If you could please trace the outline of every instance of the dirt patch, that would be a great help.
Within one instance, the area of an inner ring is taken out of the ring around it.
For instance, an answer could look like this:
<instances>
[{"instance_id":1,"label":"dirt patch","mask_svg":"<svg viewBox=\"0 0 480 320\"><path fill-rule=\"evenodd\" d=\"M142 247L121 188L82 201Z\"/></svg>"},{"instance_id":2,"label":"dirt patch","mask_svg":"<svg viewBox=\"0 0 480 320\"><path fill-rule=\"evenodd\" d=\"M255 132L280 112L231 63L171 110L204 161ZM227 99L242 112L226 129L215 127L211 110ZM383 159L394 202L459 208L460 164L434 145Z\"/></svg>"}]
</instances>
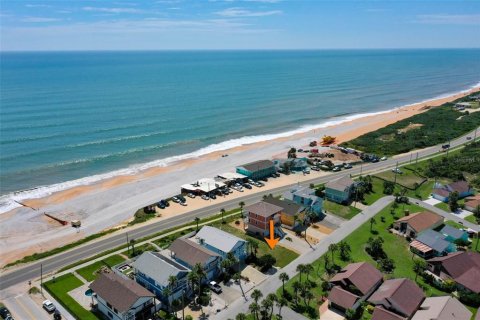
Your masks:
<instances>
[{"instance_id":1,"label":"dirt patch","mask_svg":"<svg viewBox=\"0 0 480 320\"><path fill-rule=\"evenodd\" d=\"M402 134L414 129L417 129L423 126L423 124L420 124L410 123L407 127L397 130L398 134Z\"/></svg>"},{"instance_id":2,"label":"dirt patch","mask_svg":"<svg viewBox=\"0 0 480 320\"><path fill-rule=\"evenodd\" d=\"M320 232L327 234L329 234L333 232L333 230L323 225L320 224L316 224L315 223L314 228Z\"/></svg>"}]
</instances>

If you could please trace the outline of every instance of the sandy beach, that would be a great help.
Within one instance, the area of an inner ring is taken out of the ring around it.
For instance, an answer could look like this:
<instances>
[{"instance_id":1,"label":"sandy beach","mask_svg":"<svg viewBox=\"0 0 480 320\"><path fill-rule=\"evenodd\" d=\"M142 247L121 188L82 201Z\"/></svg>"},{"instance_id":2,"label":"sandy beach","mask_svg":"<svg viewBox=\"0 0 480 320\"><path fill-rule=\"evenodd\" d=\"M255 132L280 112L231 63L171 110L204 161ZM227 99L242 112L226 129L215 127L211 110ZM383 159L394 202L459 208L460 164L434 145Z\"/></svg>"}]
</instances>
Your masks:
<instances>
[{"instance_id":1,"label":"sandy beach","mask_svg":"<svg viewBox=\"0 0 480 320\"><path fill-rule=\"evenodd\" d=\"M137 209L162 199L179 193L181 184L190 183L204 177L212 177L224 172L233 172L238 165L260 159L269 159L277 157L286 157L286 151L291 147L302 148L313 140L318 140L325 135L337 136L337 143L350 140L361 135L422 112L434 107L480 90L475 88L467 92L408 106L379 114L359 118L336 125L318 129L284 138L246 145L224 151L211 153L202 157L180 161L169 166L148 169L135 175L120 176L91 185L78 187L55 193L45 198L24 200L23 203L37 210L25 207L19 208L0 215L0 250L2 254L0 265L4 265L26 255L51 249L103 230L117 226L129 220ZM262 191L320 176L324 172L313 172L307 176L296 174L269 181L264 188L249 190L243 193L235 192L227 198L239 197L251 192ZM156 221L209 205L209 202L197 198L188 200L188 207L173 205L166 210L161 210L161 217L152 220ZM83 222L80 232L69 226L63 226L44 215L44 213L61 216L67 219L79 219ZM216 203L227 200L217 198ZM228 153L228 157L221 156Z\"/></svg>"}]
</instances>

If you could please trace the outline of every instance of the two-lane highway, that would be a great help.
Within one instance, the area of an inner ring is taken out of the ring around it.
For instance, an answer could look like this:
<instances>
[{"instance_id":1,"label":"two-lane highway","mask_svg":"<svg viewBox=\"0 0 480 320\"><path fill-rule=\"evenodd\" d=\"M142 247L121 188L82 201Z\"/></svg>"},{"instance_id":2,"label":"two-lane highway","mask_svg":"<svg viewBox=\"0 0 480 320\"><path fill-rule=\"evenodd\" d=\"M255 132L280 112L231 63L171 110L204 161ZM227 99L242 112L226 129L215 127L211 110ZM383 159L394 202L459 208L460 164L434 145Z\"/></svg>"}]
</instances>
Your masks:
<instances>
[{"instance_id":1,"label":"two-lane highway","mask_svg":"<svg viewBox=\"0 0 480 320\"><path fill-rule=\"evenodd\" d=\"M54 256L19 267L3 273L0 277L0 289L2 290L19 283L25 283L40 276L40 264L42 264L44 274L50 273L70 264L124 244L126 241L126 232L128 232L129 238L137 239L193 221L195 217L203 218L218 213L221 208L230 209L237 207L240 201L250 204L260 200L265 193L279 194L291 188L294 184L264 191L259 190L258 193L237 198L203 208L191 211L187 213L133 229L126 229L118 233L85 244ZM357 166L347 171L334 173L302 182L301 185L325 183L346 174L357 175L362 171L363 173L384 170L395 167L398 161L399 164L406 163L413 159L427 157L436 153L440 150L440 146L436 146L392 158L382 162L365 164L361 166ZM452 148L468 142L466 136L472 136L473 132L449 142Z\"/></svg>"}]
</instances>

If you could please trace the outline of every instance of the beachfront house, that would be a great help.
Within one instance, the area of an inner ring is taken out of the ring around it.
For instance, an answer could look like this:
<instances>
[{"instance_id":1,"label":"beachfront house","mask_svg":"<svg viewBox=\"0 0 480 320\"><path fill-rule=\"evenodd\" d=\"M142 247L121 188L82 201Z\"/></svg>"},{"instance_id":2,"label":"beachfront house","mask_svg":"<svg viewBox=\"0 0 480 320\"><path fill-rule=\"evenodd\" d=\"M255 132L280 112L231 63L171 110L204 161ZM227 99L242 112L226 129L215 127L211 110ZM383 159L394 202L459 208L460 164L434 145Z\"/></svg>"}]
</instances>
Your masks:
<instances>
[{"instance_id":1,"label":"beachfront house","mask_svg":"<svg viewBox=\"0 0 480 320\"><path fill-rule=\"evenodd\" d=\"M399 233L411 238L415 238L419 234L424 231L430 229L435 229L443 224L444 218L434 213L427 211L425 211L405 216L395 221L393 225L395 230L397 230Z\"/></svg>"},{"instance_id":2,"label":"beachfront house","mask_svg":"<svg viewBox=\"0 0 480 320\"><path fill-rule=\"evenodd\" d=\"M278 159L274 159L273 161L275 165L277 171L282 172L288 173L289 172L302 172L308 169L309 167L307 160L307 158L303 157L304 158L300 158Z\"/></svg>"},{"instance_id":3,"label":"beachfront house","mask_svg":"<svg viewBox=\"0 0 480 320\"><path fill-rule=\"evenodd\" d=\"M218 181L214 179L208 178L204 178L196 181L196 182L189 184L185 184L181 186L181 193L185 194L188 193L192 193L196 195L201 195L205 194L216 193L217 190L222 188L226 186L222 181Z\"/></svg>"},{"instance_id":4,"label":"beachfront house","mask_svg":"<svg viewBox=\"0 0 480 320\"><path fill-rule=\"evenodd\" d=\"M438 297L429 297L424 300L419 309L414 315L411 320L470 320L472 316L472 312L471 312L459 301L455 298L450 296L440 296Z\"/></svg>"},{"instance_id":5,"label":"beachfront house","mask_svg":"<svg viewBox=\"0 0 480 320\"><path fill-rule=\"evenodd\" d=\"M473 195L474 191L468 183L467 181L460 180L447 185L443 185L439 183L435 184L434 188L432 192L432 197L436 199L446 203L449 201L449 197L452 192L457 192L460 199Z\"/></svg>"},{"instance_id":6,"label":"beachfront house","mask_svg":"<svg viewBox=\"0 0 480 320\"><path fill-rule=\"evenodd\" d=\"M270 221L273 220L274 228L276 236L284 237L284 232L278 227L281 223L281 213L284 209L282 207L262 201L261 201L246 207L245 206L244 210L247 214L248 219L248 223L247 232L264 237L270 237Z\"/></svg>"},{"instance_id":7,"label":"beachfront house","mask_svg":"<svg viewBox=\"0 0 480 320\"><path fill-rule=\"evenodd\" d=\"M200 264L205 272L206 276L205 281L207 282L216 278L220 272L220 256L216 253L197 243L183 238L178 238L170 245L169 249L171 253L171 257L176 261L190 269L192 269L196 264Z\"/></svg>"},{"instance_id":8,"label":"beachfront house","mask_svg":"<svg viewBox=\"0 0 480 320\"><path fill-rule=\"evenodd\" d=\"M410 318L419 308L425 297L423 290L416 285L412 280L404 278L399 279L393 279L387 280L370 296L371 297L367 300L378 308L382 308L402 317ZM382 318L377 315L374 319L379 320L389 319L387 318Z\"/></svg>"},{"instance_id":9,"label":"beachfront house","mask_svg":"<svg viewBox=\"0 0 480 320\"><path fill-rule=\"evenodd\" d=\"M349 202L354 191L355 183L347 174L341 178L329 181L325 186L325 198L336 203L345 204Z\"/></svg>"},{"instance_id":10,"label":"beachfront house","mask_svg":"<svg viewBox=\"0 0 480 320\"><path fill-rule=\"evenodd\" d=\"M450 279L456 282L457 288L478 294L480 293L480 273L480 254L472 251L458 251L460 252L451 253L445 256L433 258L427 261L427 270L437 276L442 280L446 280Z\"/></svg>"},{"instance_id":11,"label":"beachfront house","mask_svg":"<svg viewBox=\"0 0 480 320\"><path fill-rule=\"evenodd\" d=\"M155 313L155 295L134 281L120 276L112 272L102 272L89 286L92 292L93 307L107 319L120 320L125 320L148 319Z\"/></svg>"},{"instance_id":12,"label":"beachfront house","mask_svg":"<svg viewBox=\"0 0 480 320\"><path fill-rule=\"evenodd\" d=\"M191 289L188 284L187 276L190 271L191 270L170 258L160 253L147 251L135 260L132 265L135 271L135 280L144 287L155 294L155 295L163 304L167 305L171 304L174 300L180 299L183 295L187 298L191 293ZM169 277L172 276L176 278L175 284L169 283ZM168 287L170 290L170 294L166 295L164 290Z\"/></svg>"},{"instance_id":13,"label":"beachfront house","mask_svg":"<svg viewBox=\"0 0 480 320\"><path fill-rule=\"evenodd\" d=\"M282 208L280 215L280 221L283 226L288 229L295 229L299 227L304 224L306 213L306 208L290 200L285 199L283 200L271 196L262 200L265 202Z\"/></svg>"},{"instance_id":14,"label":"beachfront house","mask_svg":"<svg viewBox=\"0 0 480 320\"><path fill-rule=\"evenodd\" d=\"M193 241L197 243L220 256L222 260L227 258L229 253L233 254L237 261L242 262L246 259L247 246L247 242L244 240L231 234L216 228L209 226L203 226L195 236L189 239L189 241Z\"/></svg>"},{"instance_id":15,"label":"beachfront house","mask_svg":"<svg viewBox=\"0 0 480 320\"><path fill-rule=\"evenodd\" d=\"M446 237L444 239L448 241L453 243L456 241L460 241L467 242L469 241L468 237L468 233L466 231L458 229L449 225L445 225L440 231L440 233L444 235Z\"/></svg>"},{"instance_id":16,"label":"beachfront house","mask_svg":"<svg viewBox=\"0 0 480 320\"><path fill-rule=\"evenodd\" d=\"M343 312L349 309L355 309L364 301L380 286L383 281L383 276L380 271L370 264L365 262L360 262L358 263L352 263L348 265L331 278L329 282L331 286L333 286L328 297L329 305L330 308L334 308Z\"/></svg>"},{"instance_id":17,"label":"beachfront house","mask_svg":"<svg viewBox=\"0 0 480 320\"><path fill-rule=\"evenodd\" d=\"M294 187L288 191L283 194L283 198L294 201L296 203L305 207L307 211L313 212L317 215L318 219L324 218L323 207L323 198L319 197L315 195L315 190L307 187Z\"/></svg>"},{"instance_id":18,"label":"beachfront house","mask_svg":"<svg viewBox=\"0 0 480 320\"><path fill-rule=\"evenodd\" d=\"M456 245L451 242L447 241L445 236L442 233L429 229L423 232L414 240L410 244L410 250L414 253L425 259L428 259L437 256L443 256L449 253L456 251Z\"/></svg>"},{"instance_id":19,"label":"beachfront house","mask_svg":"<svg viewBox=\"0 0 480 320\"><path fill-rule=\"evenodd\" d=\"M467 108L471 108L471 103L467 102L459 102L454 105L454 109L459 110L457 111L465 110Z\"/></svg>"},{"instance_id":20,"label":"beachfront house","mask_svg":"<svg viewBox=\"0 0 480 320\"><path fill-rule=\"evenodd\" d=\"M268 160L260 160L253 162L242 165L236 167L236 172L254 180L258 180L269 177L276 172L275 165L272 161Z\"/></svg>"}]
</instances>

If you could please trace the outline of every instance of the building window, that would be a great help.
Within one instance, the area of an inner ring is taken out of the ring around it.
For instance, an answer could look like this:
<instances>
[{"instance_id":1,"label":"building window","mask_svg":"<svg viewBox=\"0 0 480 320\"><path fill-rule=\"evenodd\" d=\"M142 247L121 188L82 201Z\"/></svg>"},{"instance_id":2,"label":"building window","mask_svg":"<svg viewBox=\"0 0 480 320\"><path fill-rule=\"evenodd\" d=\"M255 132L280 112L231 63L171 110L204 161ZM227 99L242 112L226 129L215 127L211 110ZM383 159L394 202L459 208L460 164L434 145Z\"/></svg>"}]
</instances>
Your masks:
<instances>
[{"instance_id":1,"label":"building window","mask_svg":"<svg viewBox=\"0 0 480 320\"><path fill-rule=\"evenodd\" d=\"M111 304L107 302L107 307L110 309L112 309L112 305Z\"/></svg>"},{"instance_id":2,"label":"building window","mask_svg":"<svg viewBox=\"0 0 480 320\"><path fill-rule=\"evenodd\" d=\"M111 312L107 312L108 317L112 319L113 319L113 314Z\"/></svg>"}]
</instances>

